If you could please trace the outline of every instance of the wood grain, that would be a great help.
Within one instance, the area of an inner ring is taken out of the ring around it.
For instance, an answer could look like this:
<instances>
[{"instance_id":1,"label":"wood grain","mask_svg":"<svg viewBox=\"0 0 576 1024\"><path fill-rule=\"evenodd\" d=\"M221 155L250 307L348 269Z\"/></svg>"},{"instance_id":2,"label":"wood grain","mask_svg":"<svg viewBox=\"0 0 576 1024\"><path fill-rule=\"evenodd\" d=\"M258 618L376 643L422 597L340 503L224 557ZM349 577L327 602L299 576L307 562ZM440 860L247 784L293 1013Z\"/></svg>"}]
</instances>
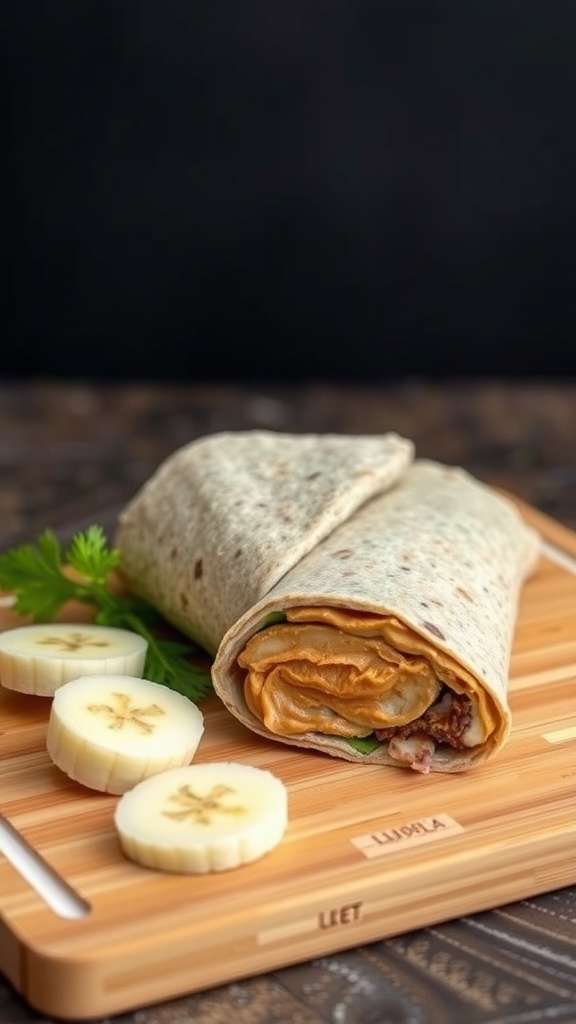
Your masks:
<instances>
[{"instance_id":1,"label":"wood grain","mask_svg":"<svg viewBox=\"0 0 576 1024\"><path fill-rule=\"evenodd\" d=\"M263 860L226 874L198 877L169 876L140 868L121 857L112 820L116 799L84 789L65 777L50 762L44 748L48 700L0 691L0 809L27 840L91 908L83 919L71 921L55 914L7 860L0 856L0 968L31 1005L46 1014L74 1020L115 1013L460 916L575 882L576 714L573 697L576 674L576 575L545 557L523 591L511 665L510 696L514 725L508 746L490 762L464 775L419 776L406 770L359 766L268 742L250 734L213 699L205 703L206 727L197 760L233 759L273 770L289 787L290 824L284 842ZM576 556L576 535L521 503L522 511L549 542ZM0 626L14 625L10 611L0 609Z\"/></svg>"}]
</instances>

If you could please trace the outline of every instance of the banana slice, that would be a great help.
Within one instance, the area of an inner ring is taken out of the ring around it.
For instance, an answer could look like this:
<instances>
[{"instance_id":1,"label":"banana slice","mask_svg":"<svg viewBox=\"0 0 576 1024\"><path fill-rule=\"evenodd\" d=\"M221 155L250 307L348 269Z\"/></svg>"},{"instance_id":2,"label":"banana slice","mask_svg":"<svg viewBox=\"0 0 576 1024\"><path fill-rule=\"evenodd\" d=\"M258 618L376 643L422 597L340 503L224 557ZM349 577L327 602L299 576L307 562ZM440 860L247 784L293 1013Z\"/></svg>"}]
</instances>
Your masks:
<instances>
[{"instance_id":1,"label":"banana slice","mask_svg":"<svg viewBox=\"0 0 576 1024\"><path fill-rule=\"evenodd\" d=\"M111 673L135 676L143 674L148 641L136 633L123 629L92 624L64 623L49 623L23 626L0 633L0 683L3 687L29 694L52 696L58 688L69 680L82 675Z\"/></svg>"},{"instance_id":2,"label":"banana slice","mask_svg":"<svg viewBox=\"0 0 576 1024\"><path fill-rule=\"evenodd\" d=\"M47 751L54 764L71 778L90 788L118 795L152 775L187 764L192 760L204 730L203 713L188 698L158 683L130 676L109 674L100 676L83 676L70 681L56 690L50 712L46 741Z\"/></svg>"},{"instance_id":3,"label":"banana slice","mask_svg":"<svg viewBox=\"0 0 576 1024\"><path fill-rule=\"evenodd\" d=\"M168 872L201 874L229 870L258 859L278 845L286 829L288 814L287 790L282 781L269 771L240 763L228 762L209 762L174 769L140 783L118 800L114 820L122 850L127 857L143 866Z\"/></svg>"}]
</instances>

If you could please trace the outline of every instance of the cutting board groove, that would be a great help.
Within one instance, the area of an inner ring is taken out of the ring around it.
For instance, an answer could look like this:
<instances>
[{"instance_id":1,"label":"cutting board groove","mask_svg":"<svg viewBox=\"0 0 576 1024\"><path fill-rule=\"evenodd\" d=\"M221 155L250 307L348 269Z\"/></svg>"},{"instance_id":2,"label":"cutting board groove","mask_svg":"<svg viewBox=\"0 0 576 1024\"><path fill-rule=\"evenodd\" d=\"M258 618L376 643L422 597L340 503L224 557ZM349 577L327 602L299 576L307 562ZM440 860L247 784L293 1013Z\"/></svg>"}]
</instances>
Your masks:
<instances>
[{"instance_id":1,"label":"cutting board groove","mask_svg":"<svg viewBox=\"0 0 576 1024\"><path fill-rule=\"evenodd\" d=\"M77 921L58 916L0 853L0 969L31 1004L42 1013L76 1021L116 1013L519 899L576 881L576 574L545 556L522 595L511 666L510 696L514 729L506 748L489 762L463 775L420 776L407 770L355 765L270 742L250 734L212 698L204 704L206 727L197 760L237 760L272 770L288 785L290 821L284 842L262 860L232 872L198 878L155 873L132 864L120 854L112 819L116 798L89 791L68 779L51 764L44 747L49 701L0 690L0 808L25 839L89 906L89 914ZM576 534L519 501L524 517L540 530L545 540L576 557ZM0 608L0 629L17 624L12 611Z\"/></svg>"}]
</instances>

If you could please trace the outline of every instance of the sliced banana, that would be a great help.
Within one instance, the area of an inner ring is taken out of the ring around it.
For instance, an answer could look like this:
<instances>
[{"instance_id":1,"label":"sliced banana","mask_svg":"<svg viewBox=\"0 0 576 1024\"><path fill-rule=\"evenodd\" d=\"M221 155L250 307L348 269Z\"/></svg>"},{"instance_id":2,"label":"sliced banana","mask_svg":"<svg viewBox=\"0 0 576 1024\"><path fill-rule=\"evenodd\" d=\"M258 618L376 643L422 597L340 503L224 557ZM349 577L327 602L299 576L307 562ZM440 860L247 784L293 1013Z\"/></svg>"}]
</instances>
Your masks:
<instances>
[{"instance_id":1,"label":"sliced banana","mask_svg":"<svg viewBox=\"0 0 576 1024\"><path fill-rule=\"evenodd\" d=\"M46 748L53 763L71 778L90 788L119 795L152 775L187 764L192 760L204 730L203 713L188 698L156 682L125 675L90 675L71 680L56 690L50 712L46 741Z\"/></svg>"},{"instance_id":2,"label":"sliced banana","mask_svg":"<svg viewBox=\"0 0 576 1024\"><path fill-rule=\"evenodd\" d=\"M258 859L278 845L285 832L288 816L287 790L283 782L269 771L240 763L228 762L207 762L171 770L140 783L121 797L117 804L114 819L121 847L127 857L143 866L168 872L201 874L229 870Z\"/></svg>"},{"instance_id":3,"label":"sliced banana","mask_svg":"<svg viewBox=\"0 0 576 1024\"><path fill-rule=\"evenodd\" d=\"M110 673L135 676L143 674L148 641L136 633L123 629L87 623L51 623L22 626L0 633L0 683L4 688L41 696L52 696L56 690L69 680L82 675Z\"/></svg>"}]
</instances>

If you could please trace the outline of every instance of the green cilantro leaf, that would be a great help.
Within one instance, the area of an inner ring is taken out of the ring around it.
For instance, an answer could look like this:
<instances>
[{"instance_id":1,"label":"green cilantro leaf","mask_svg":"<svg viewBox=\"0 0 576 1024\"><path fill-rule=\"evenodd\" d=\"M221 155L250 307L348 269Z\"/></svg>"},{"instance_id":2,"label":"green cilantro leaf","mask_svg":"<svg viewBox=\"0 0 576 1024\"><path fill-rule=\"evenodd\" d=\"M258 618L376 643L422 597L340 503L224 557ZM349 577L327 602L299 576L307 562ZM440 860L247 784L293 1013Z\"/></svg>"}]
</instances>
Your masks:
<instances>
[{"instance_id":1,"label":"green cilantro leaf","mask_svg":"<svg viewBox=\"0 0 576 1024\"><path fill-rule=\"evenodd\" d=\"M187 658L196 648L173 641L164 640L160 643L152 643L148 648L149 670L165 685L185 695L193 702L197 702L208 696L212 689L212 683L210 673L194 666Z\"/></svg>"},{"instance_id":2,"label":"green cilantro leaf","mask_svg":"<svg viewBox=\"0 0 576 1024\"><path fill-rule=\"evenodd\" d=\"M15 595L15 609L19 614L32 616L35 621L51 621L64 603L75 596L75 584L62 573L62 551L58 540L52 531L46 530L38 539L36 547L28 544L11 550L0 556L0 588Z\"/></svg>"},{"instance_id":3,"label":"green cilantro leaf","mask_svg":"<svg viewBox=\"0 0 576 1024\"><path fill-rule=\"evenodd\" d=\"M116 549L109 549L104 531L99 525L92 525L83 533L79 533L75 535L66 554L66 561L81 574L93 580L105 582L110 573L120 564L120 552Z\"/></svg>"}]
</instances>

